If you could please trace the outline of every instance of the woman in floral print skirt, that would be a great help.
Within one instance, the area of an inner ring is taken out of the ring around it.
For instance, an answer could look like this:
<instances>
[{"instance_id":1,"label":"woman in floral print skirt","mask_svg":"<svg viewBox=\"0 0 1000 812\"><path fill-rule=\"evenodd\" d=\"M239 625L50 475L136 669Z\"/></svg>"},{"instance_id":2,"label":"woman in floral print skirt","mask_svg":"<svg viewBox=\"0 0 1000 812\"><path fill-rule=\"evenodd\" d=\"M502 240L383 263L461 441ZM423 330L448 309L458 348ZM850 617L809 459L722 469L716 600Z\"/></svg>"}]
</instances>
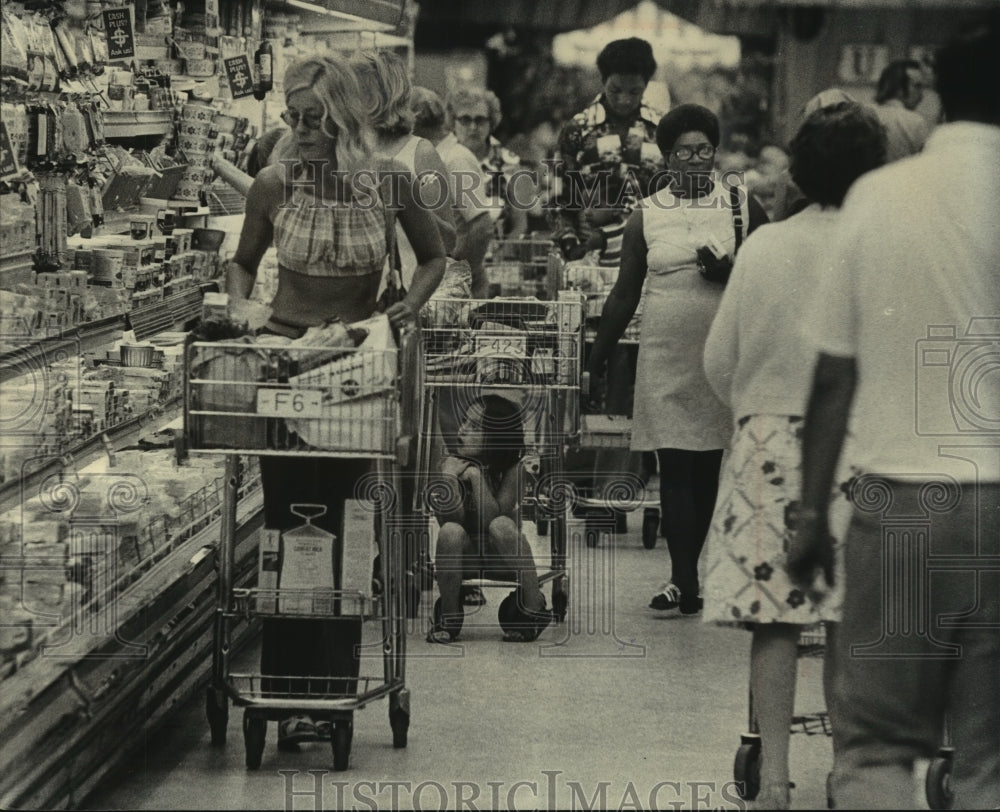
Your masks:
<instances>
[{"instance_id":1,"label":"woman in floral print skirt","mask_svg":"<svg viewBox=\"0 0 1000 812\"><path fill-rule=\"evenodd\" d=\"M884 162L885 135L875 116L856 103L839 103L810 114L792 141L791 176L812 202L804 211L782 222L763 226L742 246L707 340L704 359L709 383L724 403L730 404L736 423L729 456L724 464L718 498L707 543L704 620L748 626L753 630L750 683L762 745L758 808L781 809L789 806L788 749L796 679L797 642L803 626L839 620L843 579L837 576L833 591L821 583L808 593L793 586L784 569L790 534L794 531L801 480L801 433L816 351L804 340L794 316L805 312L823 274L838 272L824 263L844 196L855 178ZM848 482L831 496L830 519L846 527L850 515ZM829 563L828 578L841 563L837 547Z\"/></svg>"}]
</instances>

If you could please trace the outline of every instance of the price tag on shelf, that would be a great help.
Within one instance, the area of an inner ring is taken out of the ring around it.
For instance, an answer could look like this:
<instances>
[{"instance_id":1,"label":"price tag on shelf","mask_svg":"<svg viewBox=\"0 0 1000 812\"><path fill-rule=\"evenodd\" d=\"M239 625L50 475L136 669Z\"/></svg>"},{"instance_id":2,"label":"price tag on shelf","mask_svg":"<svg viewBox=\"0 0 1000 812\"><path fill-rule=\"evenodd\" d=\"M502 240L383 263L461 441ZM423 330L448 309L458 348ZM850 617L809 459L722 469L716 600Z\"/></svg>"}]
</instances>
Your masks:
<instances>
[{"instance_id":1,"label":"price tag on shelf","mask_svg":"<svg viewBox=\"0 0 1000 812\"><path fill-rule=\"evenodd\" d=\"M256 413L263 416L287 418L316 418L322 416L322 402L323 390L295 389L272 389L262 388L257 390L257 404Z\"/></svg>"}]
</instances>

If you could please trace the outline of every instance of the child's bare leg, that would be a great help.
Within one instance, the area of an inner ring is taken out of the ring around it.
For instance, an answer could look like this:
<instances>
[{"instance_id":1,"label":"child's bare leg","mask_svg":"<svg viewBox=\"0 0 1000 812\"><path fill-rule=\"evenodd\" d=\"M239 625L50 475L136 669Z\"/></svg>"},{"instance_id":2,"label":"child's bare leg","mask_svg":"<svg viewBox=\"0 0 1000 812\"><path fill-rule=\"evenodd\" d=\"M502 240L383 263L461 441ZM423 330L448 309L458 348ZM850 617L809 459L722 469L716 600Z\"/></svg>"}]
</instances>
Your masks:
<instances>
[{"instance_id":1,"label":"child's bare leg","mask_svg":"<svg viewBox=\"0 0 1000 812\"><path fill-rule=\"evenodd\" d=\"M544 608L545 602L538 584L538 576L530 545L513 520L505 516L500 516L493 520L489 527L489 536L491 544L491 552L499 558L494 569L516 572L526 610L536 611Z\"/></svg>"},{"instance_id":2,"label":"child's bare leg","mask_svg":"<svg viewBox=\"0 0 1000 812\"><path fill-rule=\"evenodd\" d=\"M460 592L464 569L465 556L471 545L471 540L465 529L455 522L448 522L441 527L438 538L435 561L435 571L441 600L442 614L447 617L462 613L460 603Z\"/></svg>"}]
</instances>

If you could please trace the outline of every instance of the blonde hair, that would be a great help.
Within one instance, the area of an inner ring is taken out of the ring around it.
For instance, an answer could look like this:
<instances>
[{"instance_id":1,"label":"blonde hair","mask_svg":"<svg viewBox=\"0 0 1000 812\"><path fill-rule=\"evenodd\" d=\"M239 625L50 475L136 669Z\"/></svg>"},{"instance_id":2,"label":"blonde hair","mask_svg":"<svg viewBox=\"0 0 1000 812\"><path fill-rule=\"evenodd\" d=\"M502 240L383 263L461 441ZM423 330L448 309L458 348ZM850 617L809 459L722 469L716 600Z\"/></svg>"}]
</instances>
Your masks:
<instances>
[{"instance_id":1,"label":"blonde hair","mask_svg":"<svg viewBox=\"0 0 1000 812\"><path fill-rule=\"evenodd\" d=\"M410 107L412 88L406 65L400 57L391 51L361 52L355 56L352 63L364 93L369 96L369 110L376 132L381 135L396 136L412 133L414 119Z\"/></svg>"},{"instance_id":2,"label":"blonde hair","mask_svg":"<svg viewBox=\"0 0 1000 812\"><path fill-rule=\"evenodd\" d=\"M361 90L354 72L347 66L324 56L311 56L296 61L287 67L284 77L284 90L286 98L300 90L312 90L323 105L322 131L329 137L335 138L334 156L337 170L345 172L350 183L358 171L371 168L375 145L375 135Z\"/></svg>"}]
</instances>

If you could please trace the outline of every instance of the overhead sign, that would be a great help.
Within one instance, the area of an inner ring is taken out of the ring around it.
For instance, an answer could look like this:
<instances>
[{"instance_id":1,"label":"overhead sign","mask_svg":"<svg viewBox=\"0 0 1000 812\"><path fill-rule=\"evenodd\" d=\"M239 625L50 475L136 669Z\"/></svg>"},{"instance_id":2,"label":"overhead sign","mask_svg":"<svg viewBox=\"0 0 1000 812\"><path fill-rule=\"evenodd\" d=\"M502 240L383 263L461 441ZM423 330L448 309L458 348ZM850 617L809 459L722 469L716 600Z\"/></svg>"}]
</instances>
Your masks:
<instances>
[{"instance_id":1,"label":"overhead sign","mask_svg":"<svg viewBox=\"0 0 1000 812\"><path fill-rule=\"evenodd\" d=\"M105 31L108 47L108 57L109 61L121 60L135 57L135 46L131 10L128 6L103 10Z\"/></svg>"},{"instance_id":2,"label":"overhead sign","mask_svg":"<svg viewBox=\"0 0 1000 812\"><path fill-rule=\"evenodd\" d=\"M253 95L253 80L249 61L245 53L237 56L225 58L224 64L232 96L234 99Z\"/></svg>"}]
</instances>

